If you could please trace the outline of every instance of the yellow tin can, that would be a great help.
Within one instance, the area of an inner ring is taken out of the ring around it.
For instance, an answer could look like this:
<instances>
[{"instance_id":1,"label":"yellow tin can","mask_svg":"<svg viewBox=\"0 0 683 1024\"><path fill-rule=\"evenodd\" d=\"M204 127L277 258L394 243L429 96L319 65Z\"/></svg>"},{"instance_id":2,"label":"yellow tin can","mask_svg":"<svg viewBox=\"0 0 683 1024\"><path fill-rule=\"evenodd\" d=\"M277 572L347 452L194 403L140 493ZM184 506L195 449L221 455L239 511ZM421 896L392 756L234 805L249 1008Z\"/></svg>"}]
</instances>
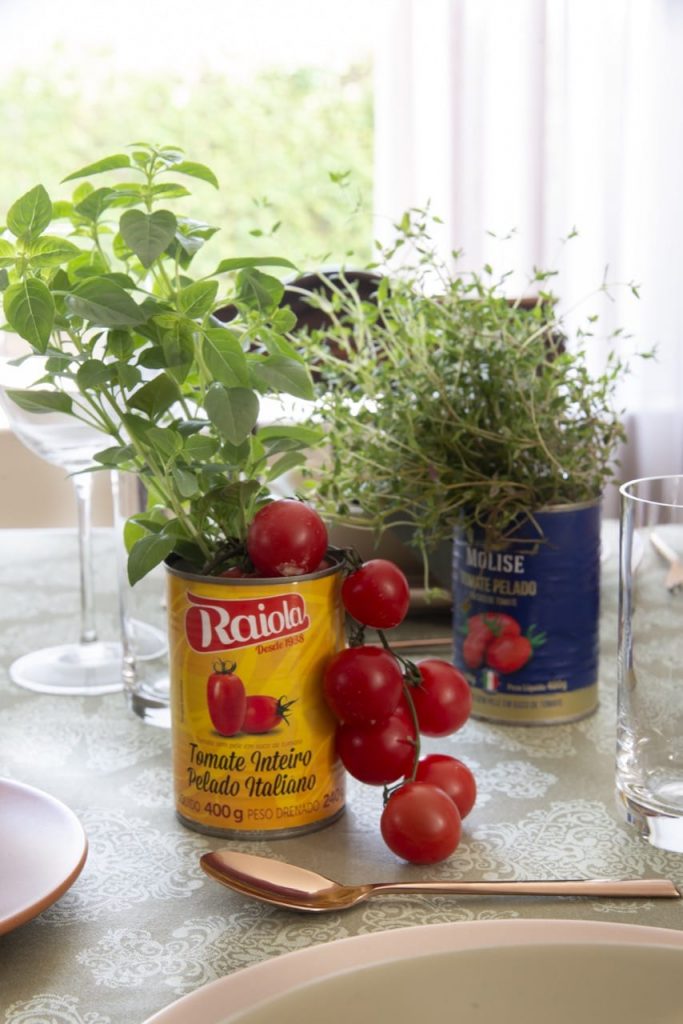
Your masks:
<instances>
[{"instance_id":1,"label":"yellow tin can","mask_svg":"<svg viewBox=\"0 0 683 1024\"><path fill-rule=\"evenodd\" d=\"M327 661L345 645L340 566L336 564L310 575L277 579L203 577L184 570L181 561L167 563L172 736L175 796L177 817L188 827L207 834L234 838L267 839L311 831L331 823L343 813L345 796L344 769L335 752L335 721L324 700L322 678Z\"/></svg>"}]
</instances>

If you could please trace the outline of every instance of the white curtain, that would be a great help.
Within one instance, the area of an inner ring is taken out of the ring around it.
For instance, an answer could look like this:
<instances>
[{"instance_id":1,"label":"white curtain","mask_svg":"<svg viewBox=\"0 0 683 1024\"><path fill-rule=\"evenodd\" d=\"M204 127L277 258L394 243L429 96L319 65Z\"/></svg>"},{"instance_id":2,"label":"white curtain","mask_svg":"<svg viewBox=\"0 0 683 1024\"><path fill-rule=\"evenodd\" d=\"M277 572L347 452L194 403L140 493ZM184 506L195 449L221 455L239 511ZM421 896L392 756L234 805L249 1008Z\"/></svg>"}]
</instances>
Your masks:
<instances>
[{"instance_id":1,"label":"white curtain","mask_svg":"<svg viewBox=\"0 0 683 1024\"><path fill-rule=\"evenodd\" d=\"M379 237L388 236L391 224L404 209L428 203L444 220L441 240L445 251L463 249L463 267L479 270L487 261L500 271L512 270L510 293L524 292L534 266L559 272L552 284L573 326L598 312L601 335L619 327L629 336L618 341L623 353L657 346L656 361L635 361L621 392L630 442L622 457L621 478L683 470L683 1L667 0L390 0L376 58L376 226ZM606 341L590 341L590 359L596 369L603 363ZM599 290L604 280L613 285L609 299ZM630 292L629 282L638 284L639 300Z\"/></svg>"}]
</instances>

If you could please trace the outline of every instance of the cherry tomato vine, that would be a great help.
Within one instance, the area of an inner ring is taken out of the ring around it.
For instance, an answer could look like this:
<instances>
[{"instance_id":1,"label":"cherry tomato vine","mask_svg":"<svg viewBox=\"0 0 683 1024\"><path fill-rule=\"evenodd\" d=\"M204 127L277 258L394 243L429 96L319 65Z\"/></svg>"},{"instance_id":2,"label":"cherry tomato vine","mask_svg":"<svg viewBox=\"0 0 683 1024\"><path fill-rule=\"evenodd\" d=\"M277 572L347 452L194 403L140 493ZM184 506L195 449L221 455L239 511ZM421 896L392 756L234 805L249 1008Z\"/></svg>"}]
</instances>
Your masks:
<instances>
[{"instance_id":1,"label":"cherry tomato vine","mask_svg":"<svg viewBox=\"0 0 683 1024\"><path fill-rule=\"evenodd\" d=\"M337 719L337 750L346 770L362 783L383 786L383 808L379 829L392 852L414 863L433 863L452 855L460 840L462 819L471 810L476 798L476 781L467 765L449 755L430 755L421 759L420 735L446 737L464 726L472 709L469 683L452 664L432 657L416 664L393 649L385 631L401 624L409 608L410 593L406 577L395 564L379 558L364 562L352 552L345 559L347 575L342 586L342 602L352 620L349 631L349 647L336 655L327 666L324 679L325 698ZM365 643L366 627L377 630L379 644Z\"/></svg>"}]
</instances>

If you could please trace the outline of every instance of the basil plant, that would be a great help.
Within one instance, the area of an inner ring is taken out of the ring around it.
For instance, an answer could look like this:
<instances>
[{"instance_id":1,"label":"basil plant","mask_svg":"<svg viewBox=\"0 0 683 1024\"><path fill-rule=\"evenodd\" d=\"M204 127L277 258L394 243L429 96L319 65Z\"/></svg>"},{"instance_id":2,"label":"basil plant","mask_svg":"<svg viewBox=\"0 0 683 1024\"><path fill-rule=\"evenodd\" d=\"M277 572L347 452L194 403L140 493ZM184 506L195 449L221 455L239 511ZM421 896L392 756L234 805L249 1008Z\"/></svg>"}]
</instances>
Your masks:
<instances>
[{"instance_id":1,"label":"basil plant","mask_svg":"<svg viewBox=\"0 0 683 1024\"><path fill-rule=\"evenodd\" d=\"M187 160L178 148L136 144L129 150L82 167L63 180L78 182L70 199L53 202L42 184L34 187L11 205L0 233L0 276L6 329L21 336L44 361L44 376L28 389L10 391L10 398L31 413L57 412L73 416L103 433L102 449L94 458L100 468L135 472L144 484L149 500L145 511L128 522L129 577L133 583L174 552L200 572L218 572L241 556L249 520L268 496L271 482L305 460L305 451L321 439L316 427L293 425L258 426L261 396L314 397L307 365L289 337L297 318L282 302L285 286L263 268L295 269L288 260L277 257L223 258L208 275L191 276L196 254L219 230L169 209L188 194L188 178L219 186L208 166ZM229 306L232 316L225 325L214 315Z\"/></svg>"}]
</instances>

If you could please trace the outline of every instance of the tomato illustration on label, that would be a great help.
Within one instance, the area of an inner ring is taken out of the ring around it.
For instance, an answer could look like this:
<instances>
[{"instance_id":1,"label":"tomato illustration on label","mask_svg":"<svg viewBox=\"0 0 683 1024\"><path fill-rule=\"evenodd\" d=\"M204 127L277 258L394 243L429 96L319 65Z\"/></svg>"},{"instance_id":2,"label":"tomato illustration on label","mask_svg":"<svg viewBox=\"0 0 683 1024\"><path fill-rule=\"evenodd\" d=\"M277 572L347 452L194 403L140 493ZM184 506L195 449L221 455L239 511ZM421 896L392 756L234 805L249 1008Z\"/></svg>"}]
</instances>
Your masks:
<instances>
[{"instance_id":1,"label":"tomato illustration on label","mask_svg":"<svg viewBox=\"0 0 683 1024\"><path fill-rule=\"evenodd\" d=\"M463 658L466 666L471 669L477 669L483 665L487 639L484 631L475 631L468 634L463 641Z\"/></svg>"},{"instance_id":2,"label":"tomato illustration on label","mask_svg":"<svg viewBox=\"0 0 683 1024\"><path fill-rule=\"evenodd\" d=\"M467 619L467 634L463 642L463 658L466 666L471 669L477 669L485 666L503 674L511 674L523 668L531 659L536 648L546 641L545 633L536 632L533 624L524 636L519 622L511 616L503 613L492 612L475 614Z\"/></svg>"},{"instance_id":3,"label":"tomato illustration on label","mask_svg":"<svg viewBox=\"0 0 683 1024\"><path fill-rule=\"evenodd\" d=\"M222 660L213 664L213 671L207 682L207 702L210 719L217 732L224 736L232 736L241 731L246 714L246 692L242 681L235 673L236 663L228 664Z\"/></svg>"},{"instance_id":4,"label":"tomato illustration on label","mask_svg":"<svg viewBox=\"0 0 683 1024\"><path fill-rule=\"evenodd\" d=\"M523 636L505 637L492 641L486 653L486 662L489 667L503 674L509 674L519 670L531 659L533 651L531 643L527 637Z\"/></svg>"},{"instance_id":5,"label":"tomato illustration on label","mask_svg":"<svg viewBox=\"0 0 683 1024\"><path fill-rule=\"evenodd\" d=\"M503 635L491 641L486 650L485 658L487 666L503 674L511 674L523 668L531 659L536 648L545 643L546 633L537 632L532 624L525 635Z\"/></svg>"},{"instance_id":6,"label":"tomato illustration on label","mask_svg":"<svg viewBox=\"0 0 683 1024\"><path fill-rule=\"evenodd\" d=\"M483 636L486 644L497 638L512 636L519 636L521 632L521 627L518 621L511 616L503 613L492 612L490 613L479 613L468 618L468 630L471 634Z\"/></svg>"},{"instance_id":7,"label":"tomato illustration on label","mask_svg":"<svg viewBox=\"0 0 683 1024\"><path fill-rule=\"evenodd\" d=\"M242 729L246 734L260 734L270 732L282 722L288 723L288 717L290 709L296 700L288 701L286 697L275 698L267 695L251 695L246 697L246 709Z\"/></svg>"},{"instance_id":8,"label":"tomato illustration on label","mask_svg":"<svg viewBox=\"0 0 683 1024\"><path fill-rule=\"evenodd\" d=\"M487 650L493 641L507 637L513 637L521 635L521 628L518 622L512 617L503 613L492 612L488 613L479 613L469 617L467 621L467 634L463 642L463 658L466 666L471 669L478 669L484 664Z\"/></svg>"}]
</instances>

